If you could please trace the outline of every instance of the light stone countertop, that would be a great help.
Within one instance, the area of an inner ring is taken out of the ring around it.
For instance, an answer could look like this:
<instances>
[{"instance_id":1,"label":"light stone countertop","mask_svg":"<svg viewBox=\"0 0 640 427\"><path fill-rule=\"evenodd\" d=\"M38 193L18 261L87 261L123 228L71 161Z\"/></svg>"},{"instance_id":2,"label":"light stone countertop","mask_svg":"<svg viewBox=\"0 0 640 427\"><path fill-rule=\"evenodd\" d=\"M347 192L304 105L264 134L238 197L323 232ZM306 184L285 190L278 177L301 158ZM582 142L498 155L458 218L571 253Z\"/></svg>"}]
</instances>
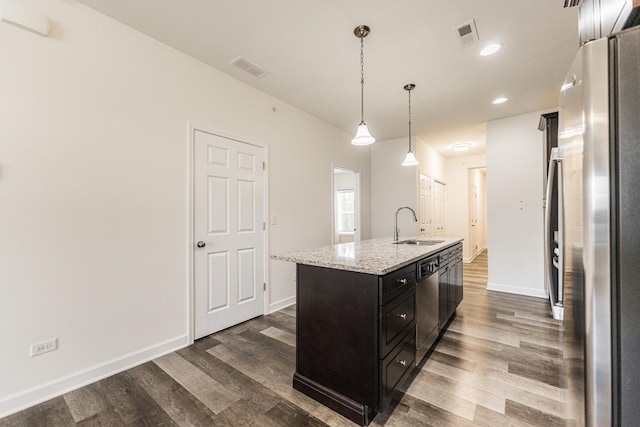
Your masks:
<instances>
[{"instance_id":1,"label":"light stone countertop","mask_svg":"<svg viewBox=\"0 0 640 427\"><path fill-rule=\"evenodd\" d=\"M383 275L438 252L463 240L462 238L440 238L432 240L443 240L443 242L433 245L419 245L393 244L393 238L379 238L365 241L340 244L286 253L272 255L271 259L329 268L378 275ZM401 237L399 241L410 239L424 240L426 238L416 237Z\"/></svg>"}]
</instances>

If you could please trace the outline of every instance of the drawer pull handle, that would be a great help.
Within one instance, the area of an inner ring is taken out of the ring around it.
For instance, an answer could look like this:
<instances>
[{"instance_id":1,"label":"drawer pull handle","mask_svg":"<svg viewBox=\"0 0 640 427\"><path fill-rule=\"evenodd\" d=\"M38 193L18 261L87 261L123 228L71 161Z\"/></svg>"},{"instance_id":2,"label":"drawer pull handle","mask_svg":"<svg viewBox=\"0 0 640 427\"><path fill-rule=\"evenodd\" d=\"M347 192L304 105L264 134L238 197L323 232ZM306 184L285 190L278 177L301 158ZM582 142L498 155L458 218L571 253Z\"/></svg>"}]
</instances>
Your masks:
<instances>
[{"instance_id":1,"label":"drawer pull handle","mask_svg":"<svg viewBox=\"0 0 640 427\"><path fill-rule=\"evenodd\" d=\"M399 317L404 320L408 319L407 318L407 314L405 313L401 313L403 314L398 314L398 318Z\"/></svg>"},{"instance_id":2,"label":"drawer pull handle","mask_svg":"<svg viewBox=\"0 0 640 427\"><path fill-rule=\"evenodd\" d=\"M407 362L404 360L398 360L397 363L398 363L402 366L405 367L407 366Z\"/></svg>"},{"instance_id":3,"label":"drawer pull handle","mask_svg":"<svg viewBox=\"0 0 640 427\"><path fill-rule=\"evenodd\" d=\"M406 278L402 278L404 279L398 279L398 282L402 284L403 285L407 284L407 282L408 282Z\"/></svg>"}]
</instances>

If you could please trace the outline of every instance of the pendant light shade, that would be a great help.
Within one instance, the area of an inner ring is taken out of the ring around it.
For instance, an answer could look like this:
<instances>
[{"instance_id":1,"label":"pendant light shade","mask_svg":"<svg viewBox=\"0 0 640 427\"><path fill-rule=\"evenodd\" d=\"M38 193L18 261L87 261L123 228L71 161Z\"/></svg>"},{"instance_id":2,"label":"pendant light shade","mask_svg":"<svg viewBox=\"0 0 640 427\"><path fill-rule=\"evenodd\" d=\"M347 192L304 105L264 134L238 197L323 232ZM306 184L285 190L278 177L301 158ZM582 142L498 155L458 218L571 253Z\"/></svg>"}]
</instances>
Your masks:
<instances>
[{"instance_id":1,"label":"pendant light shade","mask_svg":"<svg viewBox=\"0 0 640 427\"><path fill-rule=\"evenodd\" d=\"M419 164L419 163L415 157L414 153L410 150L406 155L406 156L402 164L402 166L414 166Z\"/></svg>"},{"instance_id":2,"label":"pendant light shade","mask_svg":"<svg viewBox=\"0 0 640 427\"><path fill-rule=\"evenodd\" d=\"M369 145L375 142L375 138L371 135L366 124L367 123L362 122L358 127L356 135L352 140L351 143L358 146Z\"/></svg>"},{"instance_id":3,"label":"pendant light shade","mask_svg":"<svg viewBox=\"0 0 640 427\"><path fill-rule=\"evenodd\" d=\"M361 121L358 127L356 135L351 142L354 145L360 146L369 145L375 142L375 138L370 133L364 120L364 48L363 39L370 33L370 28L365 25L360 25L354 29L354 35L360 39L360 45L361 43L360 52L361 76Z\"/></svg>"},{"instance_id":4,"label":"pendant light shade","mask_svg":"<svg viewBox=\"0 0 640 427\"><path fill-rule=\"evenodd\" d=\"M408 107L409 115L409 150L401 166L414 166L419 164L411 148L411 90L415 89L415 84L408 84L404 86L404 90L408 91L408 101L409 109Z\"/></svg>"}]
</instances>

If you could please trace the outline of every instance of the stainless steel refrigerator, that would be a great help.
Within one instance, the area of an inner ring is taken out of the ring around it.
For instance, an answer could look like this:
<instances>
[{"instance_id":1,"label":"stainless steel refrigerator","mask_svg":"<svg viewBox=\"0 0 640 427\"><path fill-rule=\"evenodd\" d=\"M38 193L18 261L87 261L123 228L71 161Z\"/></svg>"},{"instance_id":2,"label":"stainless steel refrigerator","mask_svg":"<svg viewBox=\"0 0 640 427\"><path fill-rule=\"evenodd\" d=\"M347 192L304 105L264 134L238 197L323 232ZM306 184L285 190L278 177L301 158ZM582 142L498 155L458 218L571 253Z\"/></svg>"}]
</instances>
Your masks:
<instances>
[{"instance_id":1,"label":"stainless steel refrigerator","mask_svg":"<svg viewBox=\"0 0 640 427\"><path fill-rule=\"evenodd\" d=\"M559 116L558 148L553 151L550 173L556 173L559 182L558 199L558 230L547 230L546 235L557 235L557 254L548 254L550 268L559 270L560 281L557 294L550 297L555 314L564 317L564 376L569 394L567 402L571 403L570 417L587 426L640 426L640 92L640 27L634 27L607 38L598 39L582 46L568 73L561 90Z\"/></svg>"}]
</instances>

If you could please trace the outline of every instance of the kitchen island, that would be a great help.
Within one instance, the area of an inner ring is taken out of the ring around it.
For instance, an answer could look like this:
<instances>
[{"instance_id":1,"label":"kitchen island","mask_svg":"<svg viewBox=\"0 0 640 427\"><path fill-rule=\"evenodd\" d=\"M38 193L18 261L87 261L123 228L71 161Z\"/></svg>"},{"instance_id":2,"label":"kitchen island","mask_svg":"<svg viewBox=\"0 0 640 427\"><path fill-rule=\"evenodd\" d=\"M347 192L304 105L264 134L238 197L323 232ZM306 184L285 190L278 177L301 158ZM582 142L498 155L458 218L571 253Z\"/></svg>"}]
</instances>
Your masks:
<instances>
[{"instance_id":1,"label":"kitchen island","mask_svg":"<svg viewBox=\"0 0 640 427\"><path fill-rule=\"evenodd\" d=\"M455 309L462 298L462 246L460 238L446 238L427 244L415 237L416 244L396 244L390 239L376 239L275 255L271 258L297 263L297 297L296 370L293 380L293 387L362 426L368 425L376 415L388 405L396 389L406 380L417 363L416 356L416 319L426 315L421 312L421 305L416 306L416 286L423 274L425 264L447 272L441 276L434 297L437 301L435 306L430 303L427 315L436 316L436 335L443 332L455 313Z\"/></svg>"}]
</instances>

